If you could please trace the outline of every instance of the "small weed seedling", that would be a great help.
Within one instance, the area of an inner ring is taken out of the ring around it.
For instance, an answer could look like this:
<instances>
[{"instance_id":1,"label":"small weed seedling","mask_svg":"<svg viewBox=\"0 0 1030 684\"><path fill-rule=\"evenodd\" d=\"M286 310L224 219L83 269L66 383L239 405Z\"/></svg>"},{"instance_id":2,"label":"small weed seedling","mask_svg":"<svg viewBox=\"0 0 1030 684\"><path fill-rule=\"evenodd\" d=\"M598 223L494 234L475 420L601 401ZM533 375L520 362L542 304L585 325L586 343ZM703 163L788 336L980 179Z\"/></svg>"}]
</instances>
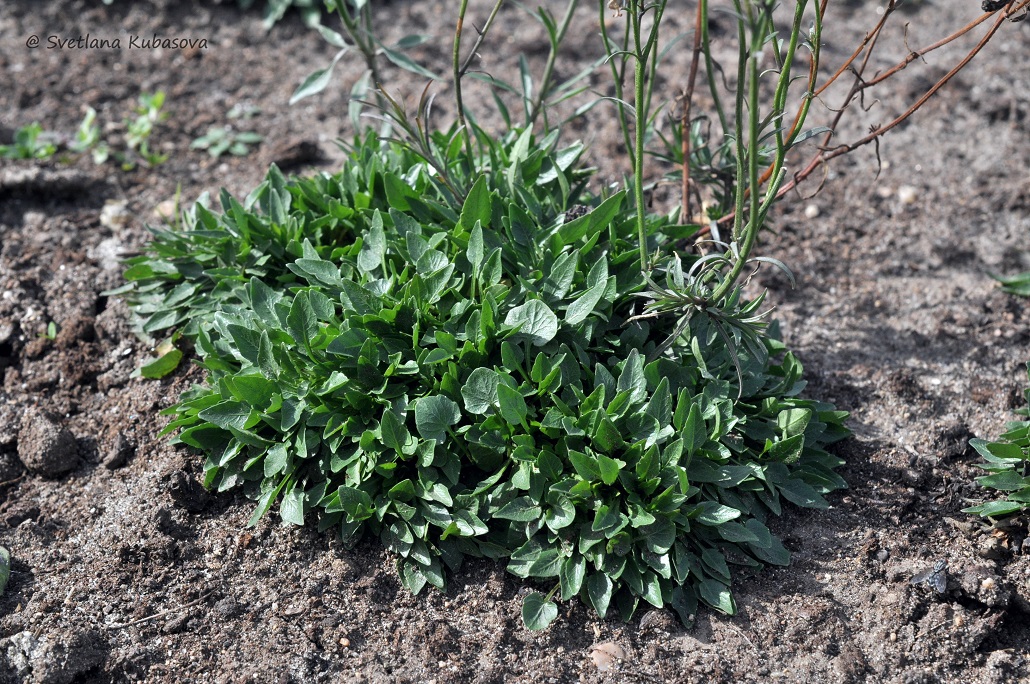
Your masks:
<instances>
[{"instance_id":1,"label":"small weed seedling","mask_svg":"<svg viewBox=\"0 0 1030 684\"><path fill-rule=\"evenodd\" d=\"M128 149L122 160L122 167L128 170L135 166L134 157L139 157L150 166L156 166L167 160L167 156L150 150L150 139L156 124L167 119L167 114L161 111L164 104L165 94L161 91L151 94L144 93L139 96L139 106L135 109L135 118L126 118L124 123L126 127L125 142Z\"/></svg>"},{"instance_id":2,"label":"small weed seedling","mask_svg":"<svg viewBox=\"0 0 1030 684\"><path fill-rule=\"evenodd\" d=\"M236 156L245 156L251 152L251 145L260 144L263 140L262 136L254 132L239 132L229 125L221 127L211 127L204 136L199 137L190 144L191 149L205 149L211 157L217 158L227 152Z\"/></svg>"},{"instance_id":3,"label":"small weed seedling","mask_svg":"<svg viewBox=\"0 0 1030 684\"><path fill-rule=\"evenodd\" d=\"M1003 499L986 502L964 509L964 512L976 514L985 517L1001 517L1030 509L1030 387L1024 394L1028 406L1017 412L1028 419L1010 422L1005 433L996 441L991 442L981 439L974 439L969 443L985 460L979 466L990 474L977 478L977 482L983 487L1005 494ZM1030 379L1030 362L1027 366L1028 381Z\"/></svg>"},{"instance_id":4,"label":"small weed seedling","mask_svg":"<svg viewBox=\"0 0 1030 684\"><path fill-rule=\"evenodd\" d=\"M11 159L49 159L57 150L53 135L44 132L39 123L35 122L17 130L12 145L0 145L0 157Z\"/></svg>"}]
</instances>

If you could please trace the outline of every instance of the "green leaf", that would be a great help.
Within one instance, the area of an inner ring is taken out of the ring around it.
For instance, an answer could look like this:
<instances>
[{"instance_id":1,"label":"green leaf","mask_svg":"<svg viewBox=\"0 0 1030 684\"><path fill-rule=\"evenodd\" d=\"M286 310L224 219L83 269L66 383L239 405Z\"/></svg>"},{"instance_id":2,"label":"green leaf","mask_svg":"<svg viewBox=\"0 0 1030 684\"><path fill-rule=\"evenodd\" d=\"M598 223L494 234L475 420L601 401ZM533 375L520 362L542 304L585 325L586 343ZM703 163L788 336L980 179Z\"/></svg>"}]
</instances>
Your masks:
<instances>
[{"instance_id":1,"label":"green leaf","mask_svg":"<svg viewBox=\"0 0 1030 684\"><path fill-rule=\"evenodd\" d=\"M348 51L348 47L339 50L332 60L329 66L324 69L317 70L311 73L294 92L289 101L290 106L300 100L323 91L328 85L331 79L332 73L335 66L340 59Z\"/></svg>"},{"instance_id":2,"label":"green leaf","mask_svg":"<svg viewBox=\"0 0 1030 684\"><path fill-rule=\"evenodd\" d=\"M513 328L518 327L519 331L516 337L529 340L534 346L542 346L554 338L558 329L558 319L552 310L543 302L539 300L530 300L524 304L514 308L509 311L504 321L505 325Z\"/></svg>"},{"instance_id":3,"label":"green leaf","mask_svg":"<svg viewBox=\"0 0 1030 684\"><path fill-rule=\"evenodd\" d=\"M173 372L178 366L183 357L183 353L179 349L173 348L155 360L140 367L140 374L144 377L150 379L159 379Z\"/></svg>"},{"instance_id":4,"label":"green leaf","mask_svg":"<svg viewBox=\"0 0 1030 684\"><path fill-rule=\"evenodd\" d=\"M309 298L305 292L300 292L295 297L286 320L289 331L296 341L301 344L308 343L314 338L319 329L318 320Z\"/></svg>"},{"instance_id":5,"label":"green leaf","mask_svg":"<svg viewBox=\"0 0 1030 684\"><path fill-rule=\"evenodd\" d=\"M519 425L524 423L528 413L528 408L525 400L517 390L503 383L498 383L496 389L501 415L508 424L514 426Z\"/></svg>"},{"instance_id":6,"label":"green leaf","mask_svg":"<svg viewBox=\"0 0 1030 684\"><path fill-rule=\"evenodd\" d=\"M558 231L558 237L563 245L568 245L584 238L590 239L597 233L609 225L618 213L626 194L624 190L605 200L600 206L589 213L562 226Z\"/></svg>"},{"instance_id":7,"label":"green leaf","mask_svg":"<svg viewBox=\"0 0 1030 684\"><path fill-rule=\"evenodd\" d=\"M982 517L999 517L1012 514L1020 511L1028 507L1024 504L1002 500L1000 501L994 501L963 509L963 512L980 515Z\"/></svg>"},{"instance_id":8,"label":"green leaf","mask_svg":"<svg viewBox=\"0 0 1030 684\"><path fill-rule=\"evenodd\" d=\"M362 273L369 273L383 266L383 260L386 253L386 241L381 213L377 210L374 214L370 227L357 258L357 266Z\"/></svg>"},{"instance_id":9,"label":"green leaf","mask_svg":"<svg viewBox=\"0 0 1030 684\"><path fill-rule=\"evenodd\" d=\"M11 568L11 560L9 551L5 547L0 547L0 596L2 596L9 580Z\"/></svg>"},{"instance_id":10,"label":"green leaf","mask_svg":"<svg viewBox=\"0 0 1030 684\"><path fill-rule=\"evenodd\" d=\"M824 509L829 507L828 502L810 485L799 479L790 479L783 482L778 482L777 487L779 491L786 499L799 506L810 508Z\"/></svg>"},{"instance_id":11,"label":"green leaf","mask_svg":"<svg viewBox=\"0 0 1030 684\"><path fill-rule=\"evenodd\" d=\"M596 458L600 472L602 481L607 485L613 485L617 480L622 467L625 463L608 457L600 453Z\"/></svg>"},{"instance_id":12,"label":"green leaf","mask_svg":"<svg viewBox=\"0 0 1030 684\"><path fill-rule=\"evenodd\" d=\"M286 522L301 526L304 524L304 493L302 488L291 485L284 494L280 506L280 516Z\"/></svg>"},{"instance_id":13,"label":"green leaf","mask_svg":"<svg viewBox=\"0 0 1030 684\"><path fill-rule=\"evenodd\" d=\"M463 205L459 220L460 225L467 231L472 232L478 223L482 232L482 226L489 226L492 215L492 204L491 195L485 175L480 175L469 192Z\"/></svg>"},{"instance_id":14,"label":"green leaf","mask_svg":"<svg viewBox=\"0 0 1030 684\"><path fill-rule=\"evenodd\" d=\"M578 553L563 559L559 575L562 600L569 600L579 593L583 585L586 569L586 562L584 557Z\"/></svg>"},{"instance_id":15,"label":"green leaf","mask_svg":"<svg viewBox=\"0 0 1030 684\"><path fill-rule=\"evenodd\" d=\"M735 614L736 610L736 606L728 586L718 581L710 579L705 579L700 582L699 587L700 598L706 603L717 610L726 614L731 615Z\"/></svg>"},{"instance_id":16,"label":"green leaf","mask_svg":"<svg viewBox=\"0 0 1030 684\"><path fill-rule=\"evenodd\" d=\"M400 454L411 455L414 451L414 441L407 429L393 411L386 410L380 422L380 431L382 436L383 444Z\"/></svg>"},{"instance_id":17,"label":"green leaf","mask_svg":"<svg viewBox=\"0 0 1030 684\"><path fill-rule=\"evenodd\" d=\"M461 392L466 410L473 414L479 415L487 413L490 409L498 404L498 392L499 378L497 372L491 369L481 367L475 369L462 387Z\"/></svg>"},{"instance_id":18,"label":"green leaf","mask_svg":"<svg viewBox=\"0 0 1030 684\"><path fill-rule=\"evenodd\" d=\"M538 592L532 592L524 597L522 605L522 615L525 626L529 629L534 631L546 629L558 615L557 605Z\"/></svg>"},{"instance_id":19,"label":"green leaf","mask_svg":"<svg viewBox=\"0 0 1030 684\"><path fill-rule=\"evenodd\" d=\"M607 614L611 599L614 585L611 579L603 573L596 572L591 574L587 580L587 593L591 604L601 618L604 618Z\"/></svg>"},{"instance_id":20,"label":"green leaf","mask_svg":"<svg viewBox=\"0 0 1030 684\"><path fill-rule=\"evenodd\" d=\"M618 429L615 425L607 416L603 416L599 422L592 437L594 445L601 451L607 453L613 453L623 446L624 442ZM598 456L598 461L604 458L608 461L612 460L606 457ZM602 473L604 475L604 466L601 467ZM611 483L606 481L606 485Z\"/></svg>"},{"instance_id":21,"label":"green leaf","mask_svg":"<svg viewBox=\"0 0 1030 684\"><path fill-rule=\"evenodd\" d=\"M466 253L469 261L472 266L474 273L478 273L484 258L484 245L483 232L481 223L477 221L471 231Z\"/></svg>"},{"instance_id":22,"label":"green leaf","mask_svg":"<svg viewBox=\"0 0 1030 684\"><path fill-rule=\"evenodd\" d=\"M697 403L692 403L689 410L682 432L682 437L689 456L693 457L708 440L707 428L704 420L701 415L700 408Z\"/></svg>"},{"instance_id":23,"label":"green leaf","mask_svg":"<svg viewBox=\"0 0 1030 684\"><path fill-rule=\"evenodd\" d=\"M528 496L524 496L517 498L506 504L493 514L494 518L506 519L521 522L529 522L539 519L542 514L542 510L537 502Z\"/></svg>"},{"instance_id":24,"label":"green leaf","mask_svg":"<svg viewBox=\"0 0 1030 684\"><path fill-rule=\"evenodd\" d=\"M200 418L226 430L233 428L242 431L250 427L249 422L254 412L250 406L243 402L227 400L203 410L198 413Z\"/></svg>"},{"instance_id":25,"label":"green leaf","mask_svg":"<svg viewBox=\"0 0 1030 684\"><path fill-rule=\"evenodd\" d=\"M644 373L643 358L634 347L630 352L623 365L617 384L617 392L629 391L631 404L643 401L647 394L647 385Z\"/></svg>"},{"instance_id":26,"label":"green leaf","mask_svg":"<svg viewBox=\"0 0 1030 684\"><path fill-rule=\"evenodd\" d=\"M784 437L788 438L803 435L812 417L812 412L810 409L798 408L792 408L781 411L777 417L777 426L781 430Z\"/></svg>"},{"instance_id":27,"label":"green leaf","mask_svg":"<svg viewBox=\"0 0 1030 684\"><path fill-rule=\"evenodd\" d=\"M728 521L738 518L741 514L740 510L711 501L707 501L699 506L701 511L696 520L702 524L716 526Z\"/></svg>"},{"instance_id":28,"label":"green leaf","mask_svg":"<svg viewBox=\"0 0 1030 684\"><path fill-rule=\"evenodd\" d=\"M401 68L424 78L436 81L441 80L439 76L418 64L402 53L385 47L380 44L380 49L387 59L397 66Z\"/></svg>"},{"instance_id":29,"label":"green leaf","mask_svg":"<svg viewBox=\"0 0 1030 684\"><path fill-rule=\"evenodd\" d=\"M416 426L421 436L425 439L434 439L439 444L443 444L446 440L447 431L460 420L461 415L458 405L450 399L441 395L418 398L414 403Z\"/></svg>"},{"instance_id":30,"label":"green leaf","mask_svg":"<svg viewBox=\"0 0 1030 684\"><path fill-rule=\"evenodd\" d=\"M602 298L607 288L607 282L600 282L589 289L572 303L567 309L564 322L569 325L576 325L586 319L589 314L593 312L597 304Z\"/></svg>"}]
</instances>

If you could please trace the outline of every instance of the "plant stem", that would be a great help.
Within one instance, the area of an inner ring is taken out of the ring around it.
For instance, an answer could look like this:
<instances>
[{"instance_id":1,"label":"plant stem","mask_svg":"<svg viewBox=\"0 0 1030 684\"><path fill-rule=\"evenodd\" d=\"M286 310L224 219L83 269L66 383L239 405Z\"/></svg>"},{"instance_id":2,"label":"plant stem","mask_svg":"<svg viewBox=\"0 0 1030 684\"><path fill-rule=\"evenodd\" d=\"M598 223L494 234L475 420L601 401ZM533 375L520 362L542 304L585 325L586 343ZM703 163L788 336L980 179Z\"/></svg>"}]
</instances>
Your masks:
<instances>
[{"instance_id":1,"label":"plant stem","mask_svg":"<svg viewBox=\"0 0 1030 684\"><path fill-rule=\"evenodd\" d=\"M377 52L373 41L372 22L370 5L366 5L361 9L359 17L355 18L345 6L345 2L337 2L337 12L348 35L358 48L363 57L372 77L373 82L378 90L381 83L380 73L376 65ZM365 26L359 26L359 18L361 22ZM383 99L379 97L381 105Z\"/></svg>"},{"instance_id":2,"label":"plant stem","mask_svg":"<svg viewBox=\"0 0 1030 684\"><path fill-rule=\"evenodd\" d=\"M527 124L528 128L534 125L540 113L544 109L543 102L549 92L551 81L559 47L563 40L571 21L574 12L580 0L570 0L554 40L551 46L538 93L532 104Z\"/></svg>"},{"instance_id":3,"label":"plant stem","mask_svg":"<svg viewBox=\"0 0 1030 684\"><path fill-rule=\"evenodd\" d=\"M607 6L604 0L599 0L599 20L603 42L612 74L615 91L615 101L619 119L620 127L631 166L635 169L636 165L633 145L630 135L623 90L624 76L625 54L621 55L623 70L617 66L615 56L611 49L611 42L608 35L606 22L606 10ZM624 33L624 40L623 51L628 47L628 39L630 32L628 28Z\"/></svg>"},{"instance_id":4,"label":"plant stem","mask_svg":"<svg viewBox=\"0 0 1030 684\"><path fill-rule=\"evenodd\" d=\"M703 2L699 2L696 13L694 42L689 72L688 83L684 92L683 101L683 109L680 121L681 131L681 152L682 156L681 175L681 202L682 210L680 220L681 224L690 221L691 216L689 191L690 185L690 115L702 43L702 23L708 19L704 13L707 5Z\"/></svg>"},{"instance_id":5,"label":"plant stem","mask_svg":"<svg viewBox=\"0 0 1030 684\"><path fill-rule=\"evenodd\" d=\"M460 52L464 18L467 10L468 0L461 0L454 40L452 58L454 86L458 123L464 142L465 149L470 172L473 167L473 156L471 139L464 113L461 84L462 77Z\"/></svg>"},{"instance_id":6,"label":"plant stem","mask_svg":"<svg viewBox=\"0 0 1030 684\"><path fill-rule=\"evenodd\" d=\"M646 58L642 51L640 24L641 19L640 0L631 0L629 9L634 47L634 105L635 109L634 168L633 188L637 214L637 226L641 271L648 271L649 265L645 225L645 211L643 189L643 171L644 141L647 116L645 97L645 74Z\"/></svg>"}]
</instances>

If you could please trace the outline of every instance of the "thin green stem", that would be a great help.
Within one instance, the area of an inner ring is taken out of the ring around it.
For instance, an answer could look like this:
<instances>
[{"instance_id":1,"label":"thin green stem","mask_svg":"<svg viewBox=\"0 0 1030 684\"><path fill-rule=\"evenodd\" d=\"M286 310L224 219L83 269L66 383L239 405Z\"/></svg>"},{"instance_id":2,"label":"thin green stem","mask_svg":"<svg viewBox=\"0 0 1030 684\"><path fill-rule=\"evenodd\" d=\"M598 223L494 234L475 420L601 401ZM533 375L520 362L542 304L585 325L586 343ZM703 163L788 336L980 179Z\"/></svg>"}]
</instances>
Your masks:
<instances>
[{"instance_id":1,"label":"thin green stem","mask_svg":"<svg viewBox=\"0 0 1030 684\"><path fill-rule=\"evenodd\" d=\"M649 270L649 264L645 223L645 212L643 188L643 171L644 143L647 115L645 97L645 75L646 61L642 50L639 3L643 0L631 0L629 8L634 47L634 103L635 111L634 170L633 187L637 216L637 227L641 270L645 272Z\"/></svg>"},{"instance_id":2,"label":"thin green stem","mask_svg":"<svg viewBox=\"0 0 1030 684\"><path fill-rule=\"evenodd\" d=\"M599 0L599 22L608 63L611 69L615 91L616 106L621 130L631 166L635 169L636 165L634 150L630 135L624 97L623 78L624 72L620 70L616 63L616 57L611 48L611 42L607 31L606 18L607 3L603 0ZM626 60L625 52L630 31L627 26L624 36L623 54L620 59L624 66Z\"/></svg>"},{"instance_id":3,"label":"thin green stem","mask_svg":"<svg viewBox=\"0 0 1030 684\"><path fill-rule=\"evenodd\" d=\"M710 92L713 99L713 105L719 119L722 130L724 134L730 131L720 96L716 77L717 67L713 59L709 31L709 23L708 0L700 0L702 8L702 50L705 60L705 68Z\"/></svg>"},{"instance_id":4,"label":"thin green stem","mask_svg":"<svg viewBox=\"0 0 1030 684\"><path fill-rule=\"evenodd\" d=\"M460 57L464 18L467 10L468 0L461 0L453 45L452 60L454 88L458 123L464 143L465 150L470 172L473 167L473 155L471 137L465 117L463 104L461 83L462 79L462 66Z\"/></svg>"},{"instance_id":5,"label":"thin green stem","mask_svg":"<svg viewBox=\"0 0 1030 684\"><path fill-rule=\"evenodd\" d=\"M370 5L366 5L361 9L358 17L353 16L345 6L345 2L337 2L337 11L346 32L361 53L371 74L374 85L379 88L381 82L380 73L376 63L377 51L375 46Z\"/></svg>"},{"instance_id":6,"label":"thin green stem","mask_svg":"<svg viewBox=\"0 0 1030 684\"><path fill-rule=\"evenodd\" d=\"M479 34L476 41L473 45L472 49L462 64L459 72L459 76L463 77L468 71L474 58L478 53L478 51L485 39L487 34L492 26L497 15L501 7L504 3L504 0L496 0L496 1L487 20Z\"/></svg>"},{"instance_id":7,"label":"thin green stem","mask_svg":"<svg viewBox=\"0 0 1030 684\"><path fill-rule=\"evenodd\" d=\"M544 108L544 101L550 90L550 86L557 57L558 50L570 25L575 10L580 0L570 0L551 46L538 93L532 104L527 124L530 127L534 125L540 113Z\"/></svg>"}]
</instances>

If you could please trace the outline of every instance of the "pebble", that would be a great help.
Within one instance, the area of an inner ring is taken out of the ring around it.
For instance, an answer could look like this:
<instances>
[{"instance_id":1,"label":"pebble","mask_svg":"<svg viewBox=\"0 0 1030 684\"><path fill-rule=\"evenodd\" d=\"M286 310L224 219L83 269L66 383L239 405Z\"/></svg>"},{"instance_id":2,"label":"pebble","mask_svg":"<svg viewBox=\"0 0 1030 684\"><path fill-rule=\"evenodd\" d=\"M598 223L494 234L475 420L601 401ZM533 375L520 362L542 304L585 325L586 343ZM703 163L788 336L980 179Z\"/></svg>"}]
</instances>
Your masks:
<instances>
[{"instance_id":1,"label":"pebble","mask_svg":"<svg viewBox=\"0 0 1030 684\"><path fill-rule=\"evenodd\" d=\"M154 218L164 220L170 220L175 216L178 205L176 201L170 199L160 203L154 208L153 213Z\"/></svg>"},{"instance_id":2,"label":"pebble","mask_svg":"<svg viewBox=\"0 0 1030 684\"><path fill-rule=\"evenodd\" d=\"M805 217L809 219L813 219L817 218L820 214L820 208L814 204L810 204L805 207L804 213Z\"/></svg>"},{"instance_id":3,"label":"pebble","mask_svg":"<svg viewBox=\"0 0 1030 684\"><path fill-rule=\"evenodd\" d=\"M876 554L877 560L882 563L887 561L890 555L888 549L880 549Z\"/></svg>"},{"instance_id":4,"label":"pebble","mask_svg":"<svg viewBox=\"0 0 1030 684\"><path fill-rule=\"evenodd\" d=\"M111 229L118 229L124 227L131 219L131 215L127 208L127 202L123 201L107 201L101 211L99 219L102 226Z\"/></svg>"},{"instance_id":5,"label":"pebble","mask_svg":"<svg viewBox=\"0 0 1030 684\"><path fill-rule=\"evenodd\" d=\"M898 190L898 198L902 204L914 204L918 197L917 191L913 186L903 185Z\"/></svg>"},{"instance_id":6,"label":"pebble","mask_svg":"<svg viewBox=\"0 0 1030 684\"><path fill-rule=\"evenodd\" d=\"M595 644L590 647L590 658L598 671L603 672L610 670L620 661L625 660L626 656L625 650L619 645L613 642L604 642L599 644Z\"/></svg>"},{"instance_id":7,"label":"pebble","mask_svg":"<svg viewBox=\"0 0 1030 684\"><path fill-rule=\"evenodd\" d=\"M136 453L136 446L122 432L118 432L113 444L105 456L102 462L105 468L109 470L114 470L124 466L127 462Z\"/></svg>"},{"instance_id":8,"label":"pebble","mask_svg":"<svg viewBox=\"0 0 1030 684\"><path fill-rule=\"evenodd\" d=\"M18 457L29 471L50 478L56 478L75 468L79 461L77 443L72 433L46 413L35 409L28 414L18 437Z\"/></svg>"}]
</instances>

